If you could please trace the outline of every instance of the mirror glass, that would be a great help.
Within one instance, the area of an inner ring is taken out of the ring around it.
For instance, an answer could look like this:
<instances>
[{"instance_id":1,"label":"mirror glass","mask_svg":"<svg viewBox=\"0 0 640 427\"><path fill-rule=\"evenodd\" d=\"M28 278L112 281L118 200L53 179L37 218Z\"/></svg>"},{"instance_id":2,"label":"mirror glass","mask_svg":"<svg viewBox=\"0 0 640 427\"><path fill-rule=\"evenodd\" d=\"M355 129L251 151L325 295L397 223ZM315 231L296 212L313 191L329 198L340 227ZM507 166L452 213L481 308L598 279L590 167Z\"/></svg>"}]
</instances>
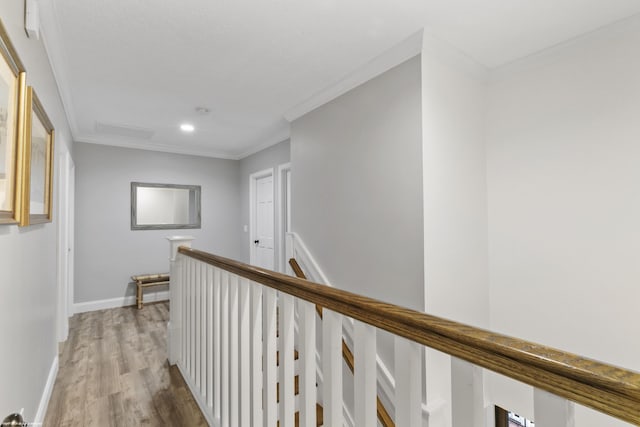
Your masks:
<instances>
[{"instance_id":1,"label":"mirror glass","mask_svg":"<svg viewBox=\"0 0 640 427\"><path fill-rule=\"evenodd\" d=\"M201 228L200 200L201 186L144 183L132 182L131 187L131 230L170 229Z\"/></svg>"}]
</instances>

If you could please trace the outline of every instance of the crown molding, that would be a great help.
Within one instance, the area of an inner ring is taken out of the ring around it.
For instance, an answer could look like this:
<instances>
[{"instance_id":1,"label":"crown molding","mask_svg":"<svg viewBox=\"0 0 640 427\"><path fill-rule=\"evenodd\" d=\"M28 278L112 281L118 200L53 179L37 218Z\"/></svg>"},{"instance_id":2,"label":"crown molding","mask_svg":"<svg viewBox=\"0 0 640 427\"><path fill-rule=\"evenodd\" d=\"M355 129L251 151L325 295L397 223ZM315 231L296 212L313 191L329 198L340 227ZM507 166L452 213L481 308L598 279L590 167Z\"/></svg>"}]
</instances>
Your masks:
<instances>
[{"instance_id":1,"label":"crown molding","mask_svg":"<svg viewBox=\"0 0 640 427\"><path fill-rule=\"evenodd\" d=\"M104 138L87 135L80 135L74 139L74 141L84 143L119 147L163 152L177 154L191 155L232 160L241 160L254 154L285 141L289 140L290 136L289 128L279 132L264 143L255 146L246 151L237 154L199 147L181 147L165 144L152 142L147 140L143 141L119 138Z\"/></svg>"},{"instance_id":2,"label":"crown molding","mask_svg":"<svg viewBox=\"0 0 640 427\"><path fill-rule=\"evenodd\" d=\"M191 155L203 157L207 157L232 160L240 160L241 157L235 154L205 148L195 147L181 147L147 141L144 142L120 138L116 139L102 138L85 135L81 135L73 139L77 142L118 147L170 153L175 154Z\"/></svg>"},{"instance_id":3,"label":"crown molding","mask_svg":"<svg viewBox=\"0 0 640 427\"><path fill-rule=\"evenodd\" d=\"M511 76L545 63L562 52L573 47L597 41L613 35L619 33L636 29L640 26L640 13L603 26L565 41L497 67L491 69L489 77L489 83L496 83Z\"/></svg>"},{"instance_id":4,"label":"crown molding","mask_svg":"<svg viewBox=\"0 0 640 427\"><path fill-rule=\"evenodd\" d=\"M449 65L455 69L463 72L472 77L484 82L488 81L490 69L478 62L470 56L453 45L429 33L425 30L423 33L422 50L421 49L423 68L426 60L430 59L434 59Z\"/></svg>"},{"instance_id":5,"label":"crown molding","mask_svg":"<svg viewBox=\"0 0 640 427\"><path fill-rule=\"evenodd\" d=\"M55 4L54 0L45 0L39 2L40 6L40 16L41 36L48 59L51 67L55 82L71 132L73 140L78 134L78 127L75 118L75 112L70 91L64 83L70 81L67 79L68 75L66 70L67 58L61 39Z\"/></svg>"},{"instance_id":6,"label":"crown molding","mask_svg":"<svg viewBox=\"0 0 640 427\"><path fill-rule=\"evenodd\" d=\"M332 85L322 90L301 103L295 106L284 113L284 117L287 121L291 122L338 97L360 85L372 79L407 60L412 58L421 53L423 38L423 30L419 30L395 46L374 58Z\"/></svg>"},{"instance_id":7,"label":"crown molding","mask_svg":"<svg viewBox=\"0 0 640 427\"><path fill-rule=\"evenodd\" d=\"M284 142L290 138L290 128L288 125L287 128L280 131L275 135L268 139L263 143L253 147L241 153L237 158L239 160L243 159L277 144Z\"/></svg>"}]
</instances>

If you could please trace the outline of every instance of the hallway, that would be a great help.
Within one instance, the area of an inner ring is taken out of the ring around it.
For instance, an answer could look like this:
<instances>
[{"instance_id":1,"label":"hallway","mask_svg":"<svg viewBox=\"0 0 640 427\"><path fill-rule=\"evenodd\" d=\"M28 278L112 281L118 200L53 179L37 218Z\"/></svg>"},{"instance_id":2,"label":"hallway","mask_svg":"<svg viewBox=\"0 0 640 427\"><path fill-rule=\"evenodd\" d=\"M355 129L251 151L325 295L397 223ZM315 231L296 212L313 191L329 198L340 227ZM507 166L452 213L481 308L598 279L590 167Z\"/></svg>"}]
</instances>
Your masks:
<instances>
[{"instance_id":1,"label":"hallway","mask_svg":"<svg viewBox=\"0 0 640 427\"><path fill-rule=\"evenodd\" d=\"M69 337L61 349L59 370L44 424L49 427L74 426L206 426L206 422L176 367L169 367L166 355L166 326L169 316L169 302L147 305L141 310L131 307L127 307L77 314L70 319Z\"/></svg>"}]
</instances>

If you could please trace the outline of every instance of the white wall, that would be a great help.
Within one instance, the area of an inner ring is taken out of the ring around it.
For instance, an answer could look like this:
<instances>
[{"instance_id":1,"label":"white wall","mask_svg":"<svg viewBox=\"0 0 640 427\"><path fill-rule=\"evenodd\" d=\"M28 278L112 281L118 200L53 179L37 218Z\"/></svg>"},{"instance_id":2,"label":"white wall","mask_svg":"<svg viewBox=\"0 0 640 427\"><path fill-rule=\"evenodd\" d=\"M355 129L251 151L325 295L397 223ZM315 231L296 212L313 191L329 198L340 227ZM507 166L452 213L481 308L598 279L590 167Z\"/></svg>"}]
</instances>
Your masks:
<instances>
[{"instance_id":1,"label":"white wall","mask_svg":"<svg viewBox=\"0 0 640 427\"><path fill-rule=\"evenodd\" d=\"M485 122L486 88L483 69L447 46L425 36L422 54L422 142L423 167L425 311L438 316L486 328L489 321L489 279L488 275L486 182L484 126ZM427 402L448 402L431 414L432 426L470 426L477 415L472 397L482 399L465 388L464 384L472 384L474 380L473 369L461 363L454 365L453 374L450 357L431 350L427 355ZM475 384L475 388L482 390L482 385ZM454 408L447 403L454 401Z\"/></svg>"},{"instance_id":2,"label":"white wall","mask_svg":"<svg viewBox=\"0 0 640 427\"><path fill-rule=\"evenodd\" d=\"M277 173L277 166L290 162L290 141L286 140L240 160L240 190L241 222L242 226L247 225L250 229L250 193L249 189L250 183L249 177L253 173L268 169L274 169L274 192L279 184ZM242 231L241 241L241 255L239 260L246 263L250 262L250 233ZM274 201L274 208L277 208L278 201Z\"/></svg>"},{"instance_id":3,"label":"white wall","mask_svg":"<svg viewBox=\"0 0 640 427\"><path fill-rule=\"evenodd\" d=\"M80 303L122 297L134 294L134 286L130 284L130 275L168 271L168 243L164 240L166 236L187 234L195 237L194 247L216 254L236 259L240 257L240 230L239 161L227 160L138 150L90 144L76 143L76 221L75 302ZM131 181L158 183L193 185L201 185L201 198L202 228L181 230L130 230L130 185Z\"/></svg>"},{"instance_id":4,"label":"white wall","mask_svg":"<svg viewBox=\"0 0 640 427\"><path fill-rule=\"evenodd\" d=\"M56 264L57 248L57 208L59 201L59 171L55 169L54 174L53 223L20 228L14 225L0 225L0 342L4 344L0 355L0 377L3 385L0 389L0 418L24 407L26 420L34 421L49 374L57 354L56 332L57 268ZM56 167L59 154L72 149L68 124L42 41L27 38L24 31L24 1L2 1L0 5L0 17L27 70L27 83L34 87L56 130Z\"/></svg>"},{"instance_id":5,"label":"white wall","mask_svg":"<svg viewBox=\"0 0 640 427\"><path fill-rule=\"evenodd\" d=\"M500 331L640 371L640 324L637 319L640 290L640 107L640 19L633 20L500 71L489 92L487 161L491 292L491 327ZM521 387L518 393L497 385L493 390L495 400L507 402L514 411L531 412L532 393ZM578 407L576 411L576 425L582 427L623 425Z\"/></svg>"}]
</instances>

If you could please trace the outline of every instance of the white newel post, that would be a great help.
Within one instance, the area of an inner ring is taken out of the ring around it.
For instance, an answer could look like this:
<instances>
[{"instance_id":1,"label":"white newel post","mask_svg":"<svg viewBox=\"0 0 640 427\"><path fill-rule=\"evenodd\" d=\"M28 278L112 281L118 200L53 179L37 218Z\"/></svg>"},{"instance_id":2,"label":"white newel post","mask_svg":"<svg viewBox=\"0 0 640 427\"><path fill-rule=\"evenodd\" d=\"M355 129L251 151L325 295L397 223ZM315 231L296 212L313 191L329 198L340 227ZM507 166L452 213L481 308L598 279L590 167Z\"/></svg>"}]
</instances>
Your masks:
<instances>
[{"instance_id":1,"label":"white newel post","mask_svg":"<svg viewBox=\"0 0 640 427\"><path fill-rule=\"evenodd\" d=\"M167 351L169 363L174 366L178 359L181 345L180 327L181 311L182 279L182 275L183 263L176 260L179 246L191 247L191 242L195 239L191 236L172 236L166 238L169 242L170 256L169 255L170 267L170 318L167 327Z\"/></svg>"}]
</instances>

